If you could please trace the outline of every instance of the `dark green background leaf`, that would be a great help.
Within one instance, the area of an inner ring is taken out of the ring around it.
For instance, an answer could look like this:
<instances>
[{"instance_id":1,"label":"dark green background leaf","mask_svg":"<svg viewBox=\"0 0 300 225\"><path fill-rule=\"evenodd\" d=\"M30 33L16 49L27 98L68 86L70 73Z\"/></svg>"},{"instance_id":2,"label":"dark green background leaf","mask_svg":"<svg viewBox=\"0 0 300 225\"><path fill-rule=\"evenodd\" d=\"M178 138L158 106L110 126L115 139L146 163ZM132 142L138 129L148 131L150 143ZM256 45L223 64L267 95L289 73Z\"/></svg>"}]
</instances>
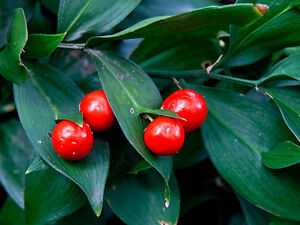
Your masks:
<instances>
[{"instance_id":1,"label":"dark green background leaf","mask_svg":"<svg viewBox=\"0 0 300 225\"><path fill-rule=\"evenodd\" d=\"M285 125L276 109L270 103L253 100L246 96L241 96L237 93L230 92L222 90L207 88L200 86L185 86L193 89L204 96L207 103L209 113L206 121L202 126L202 134L205 146L209 154L210 158L222 176L238 193L251 202L271 212L286 218L296 220L300 220L299 214L300 208L296 199L300 199L299 189L300 185L299 179L293 171L272 171L264 167L261 161L261 152L269 151L282 142L286 140L293 140L293 137Z\"/></svg>"},{"instance_id":2,"label":"dark green background leaf","mask_svg":"<svg viewBox=\"0 0 300 225\"><path fill-rule=\"evenodd\" d=\"M128 176L124 175L117 177L111 184L105 193L105 197L115 214L127 224L134 225L160 225L164 224L173 225L177 224L179 213L179 207L180 197L176 179L174 175L170 177L170 184L171 194L170 205L166 207L164 198L165 192L165 185L157 174L152 169L151 171L143 172L136 175L132 175Z\"/></svg>"},{"instance_id":3,"label":"dark green background leaf","mask_svg":"<svg viewBox=\"0 0 300 225\"><path fill-rule=\"evenodd\" d=\"M26 174L25 179L25 208L26 220L28 225L41 225L56 221L65 216L70 214L74 212L84 205L86 201L84 194L78 186L66 177L56 171L50 167L42 170L32 171Z\"/></svg>"},{"instance_id":4,"label":"dark green background leaf","mask_svg":"<svg viewBox=\"0 0 300 225\"><path fill-rule=\"evenodd\" d=\"M17 203L19 207L24 208L24 184L25 172L27 168L29 159L32 153L33 148L24 131L21 125L17 120L11 120L4 123L0 124L0 180L3 186L12 199Z\"/></svg>"}]
</instances>

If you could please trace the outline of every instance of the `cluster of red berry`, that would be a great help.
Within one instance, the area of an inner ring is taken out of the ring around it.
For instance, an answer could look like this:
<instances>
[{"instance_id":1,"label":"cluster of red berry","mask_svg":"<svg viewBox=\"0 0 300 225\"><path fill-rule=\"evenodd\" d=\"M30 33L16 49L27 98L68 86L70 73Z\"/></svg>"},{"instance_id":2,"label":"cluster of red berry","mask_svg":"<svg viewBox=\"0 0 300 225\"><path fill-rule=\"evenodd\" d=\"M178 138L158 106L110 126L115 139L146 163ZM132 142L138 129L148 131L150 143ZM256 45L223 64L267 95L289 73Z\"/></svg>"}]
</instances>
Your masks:
<instances>
[{"instance_id":1,"label":"cluster of red berry","mask_svg":"<svg viewBox=\"0 0 300 225\"><path fill-rule=\"evenodd\" d=\"M203 97L199 94L192 90L186 89L181 89L170 95L163 103L161 108L173 111L179 116L186 120L165 117L161 116L153 120L146 129L144 135L145 145L154 153L160 155L171 155L177 153L183 145L185 134L195 130L201 126L205 119L207 114L207 107ZM52 144L57 153L63 158L69 160L78 160L84 158L91 151L93 144L93 134L91 130L98 132L102 132L111 128L115 124L116 119L107 99L104 91L95 91L86 95L81 102L79 108L83 115L84 122L82 127L73 122L66 120L59 122L55 127L52 134Z\"/></svg>"},{"instance_id":2,"label":"cluster of red berry","mask_svg":"<svg viewBox=\"0 0 300 225\"><path fill-rule=\"evenodd\" d=\"M145 132L144 137L145 143L150 150L155 153L159 155L172 155L178 152L182 148L184 141L185 133L189 133L197 129L202 125L206 118L207 114L207 107L204 99L201 95L194 91L189 89L182 89L175 92L168 97L162 104L161 109L165 109L170 110L174 112L185 120L180 119L176 119L165 117L159 117L153 120L147 128Z\"/></svg>"}]
</instances>

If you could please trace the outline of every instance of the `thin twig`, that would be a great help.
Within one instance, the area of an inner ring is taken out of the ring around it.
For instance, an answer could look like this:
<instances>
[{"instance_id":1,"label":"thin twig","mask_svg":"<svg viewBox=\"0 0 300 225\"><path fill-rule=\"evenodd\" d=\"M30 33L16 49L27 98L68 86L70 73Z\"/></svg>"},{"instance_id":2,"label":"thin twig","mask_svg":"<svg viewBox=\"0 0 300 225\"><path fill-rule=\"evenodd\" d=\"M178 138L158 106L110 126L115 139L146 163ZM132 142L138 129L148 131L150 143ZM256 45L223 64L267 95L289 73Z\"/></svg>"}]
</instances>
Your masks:
<instances>
[{"instance_id":1,"label":"thin twig","mask_svg":"<svg viewBox=\"0 0 300 225\"><path fill-rule=\"evenodd\" d=\"M179 81L175 78L173 77L172 79L174 84L176 85L178 89L183 89L180 85Z\"/></svg>"},{"instance_id":2,"label":"thin twig","mask_svg":"<svg viewBox=\"0 0 300 225\"><path fill-rule=\"evenodd\" d=\"M206 68L206 70L207 74L211 74L210 73L213 69L221 60L223 56L223 55L224 54L220 55L216 61L211 65Z\"/></svg>"},{"instance_id":3,"label":"thin twig","mask_svg":"<svg viewBox=\"0 0 300 225\"><path fill-rule=\"evenodd\" d=\"M81 43L77 44L71 43L62 43L58 45L58 48L62 48L71 49L80 50L85 49L85 44Z\"/></svg>"}]
</instances>

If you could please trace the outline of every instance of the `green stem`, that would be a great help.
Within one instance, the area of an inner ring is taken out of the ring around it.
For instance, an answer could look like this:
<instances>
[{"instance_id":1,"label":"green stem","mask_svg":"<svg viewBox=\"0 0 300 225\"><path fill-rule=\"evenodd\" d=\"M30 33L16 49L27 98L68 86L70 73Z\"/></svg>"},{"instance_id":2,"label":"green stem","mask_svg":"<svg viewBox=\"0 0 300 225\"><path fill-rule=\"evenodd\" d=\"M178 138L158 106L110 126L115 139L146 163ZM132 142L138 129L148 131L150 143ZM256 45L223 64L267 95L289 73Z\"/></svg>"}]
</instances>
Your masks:
<instances>
[{"instance_id":1,"label":"green stem","mask_svg":"<svg viewBox=\"0 0 300 225\"><path fill-rule=\"evenodd\" d=\"M168 78L172 77L173 78L196 78L194 77L201 78L211 78L221 80L223 80L239 84L248 86L253 87L257 86L260 82L261 81L256 81L239 78L223 75L221 75L215 72L208 74L207 74L205 70L198 70L178 71L157 70L147 70L147 72L152 75L151 76L163 78Z\"/></svg>"},{"instance_id":2,"label":"green stem","mask_svg":"<svg viewBox=\"0 0 300 225\"><path fill-rule=\"evenodd\" d=\"M78 50L85 49L85 44L83 43L62 43L57 46L60 48L73 49Z\"/></svg>"}]
</instances>

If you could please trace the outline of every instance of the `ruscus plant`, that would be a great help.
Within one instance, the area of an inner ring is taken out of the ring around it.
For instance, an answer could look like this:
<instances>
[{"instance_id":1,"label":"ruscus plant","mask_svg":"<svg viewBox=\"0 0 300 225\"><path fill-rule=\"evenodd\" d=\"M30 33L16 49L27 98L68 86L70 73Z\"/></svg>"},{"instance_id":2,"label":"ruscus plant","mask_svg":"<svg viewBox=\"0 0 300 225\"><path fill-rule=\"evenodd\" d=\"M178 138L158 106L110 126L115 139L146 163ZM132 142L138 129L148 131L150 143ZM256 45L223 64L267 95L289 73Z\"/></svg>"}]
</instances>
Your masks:
<instances>
[{"instance_id":1,"label":"ruscus plant","mask_svg":"<svg viewBox=\"0 0 300 225\"><path fill-rule=\"evenodd\" d=\"M0 225L7 225L203 225L300 225L300 142L300 0L0 0Z\"/></svg>"}]
</instances>

